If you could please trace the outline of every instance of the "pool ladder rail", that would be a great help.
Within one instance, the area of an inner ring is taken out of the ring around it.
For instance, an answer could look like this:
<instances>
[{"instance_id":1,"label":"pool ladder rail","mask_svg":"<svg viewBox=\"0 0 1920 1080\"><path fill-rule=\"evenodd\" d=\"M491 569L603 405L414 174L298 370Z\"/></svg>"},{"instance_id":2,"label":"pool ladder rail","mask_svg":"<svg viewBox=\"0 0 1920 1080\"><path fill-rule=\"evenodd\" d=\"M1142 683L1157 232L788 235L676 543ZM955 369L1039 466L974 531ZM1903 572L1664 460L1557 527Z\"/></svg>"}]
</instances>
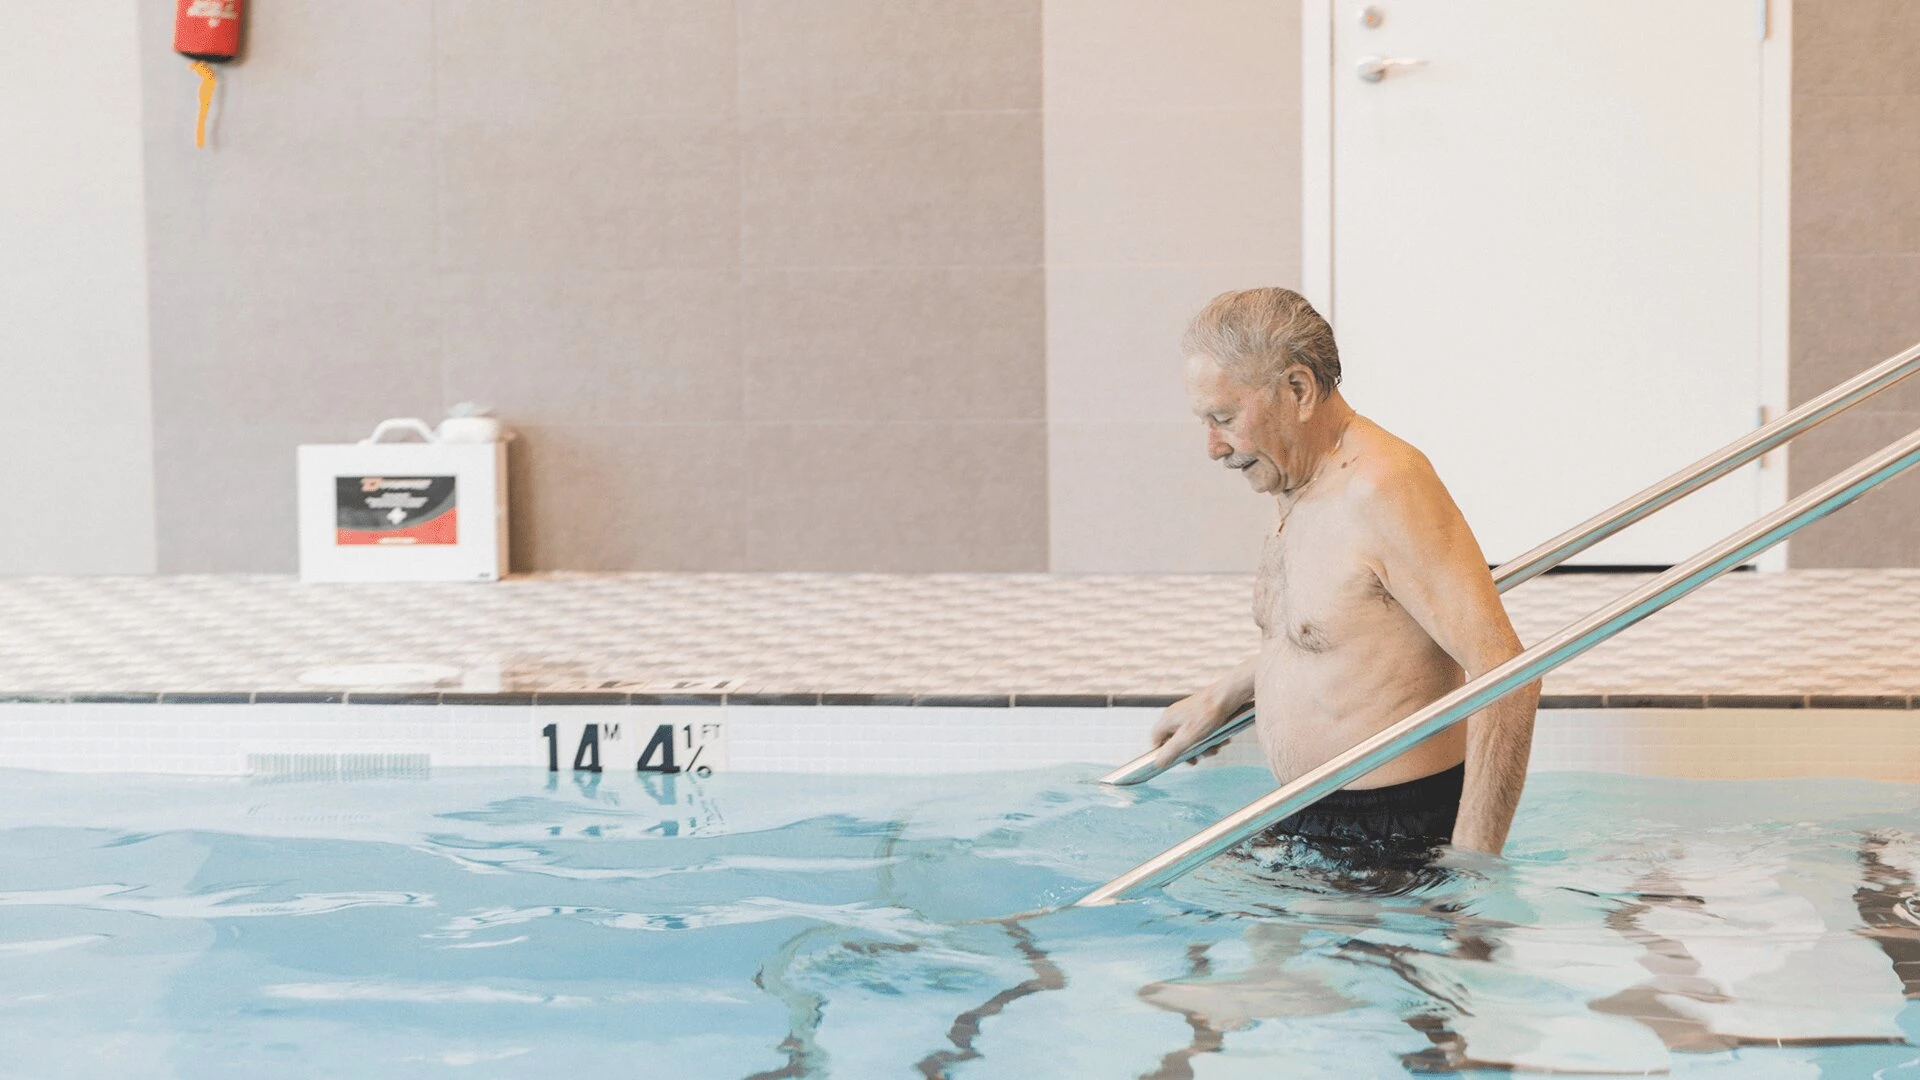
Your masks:
<instances>
[{"instance_id":1,"label":"pool ladder rail","mask_svg":"<svg viewBox=\"0 0 1920 1080\"><path fill-rule=\"evenodd\" d=\"M1531 682L1813 523L1920 462L1920 430L1916 430L1604 607L1571 624L1521 654L1084 896L1074 906L1100 906L1169 882L1404 753L1408 749ZM1915 345L1497 569L1493 575L1501 592L1535 576L1920 370L1920 345ZM1254 721L1254 710L1248 705L1178 759L1187 761L1223 743ZM1101 779L1110 784L1137 784L1163 772L1151 751Z\"/></svg>"}]
</instances>

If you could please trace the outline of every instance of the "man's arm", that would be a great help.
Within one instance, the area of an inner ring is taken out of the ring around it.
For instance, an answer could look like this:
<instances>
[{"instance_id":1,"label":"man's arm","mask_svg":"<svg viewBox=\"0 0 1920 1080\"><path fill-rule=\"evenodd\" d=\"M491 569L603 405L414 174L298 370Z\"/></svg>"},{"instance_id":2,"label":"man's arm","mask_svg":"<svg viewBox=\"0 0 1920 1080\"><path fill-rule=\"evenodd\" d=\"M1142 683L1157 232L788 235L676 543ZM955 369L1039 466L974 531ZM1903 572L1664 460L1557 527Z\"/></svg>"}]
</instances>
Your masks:
<instances>
[{"instance_id":1,"label":"man's arm","mask_svg":"<svg viewBox=\"0 0 1920 1080\"><path fill-rule=\"evenodd\" d=\"M1241 706L1253 700L1258 659L1256 653L1207 687L1167 708L1150 735L1151 744L1161 749L1156 756L1156 764L1162 768L1170 766L1182 752L1215 731Z\"/></svg>"},{"instance_id":2,"label":"man's arm","mask_svg":"<svg viewBox=\"0 0 1920 1080\"><path fill-rule=\"evenodd\" d=\"M1522 652L1479 546L1460 511L1423 456L1415 458L1374 489L1370 518L1374 525L1379 577L1389 593L1460 667L1471 681ZM1464 790L1453 839L1454 846L1498 854L1503 847L1524 783L1539 692L1536 681L1468 718Z\"/></svg>"}]
</instances>

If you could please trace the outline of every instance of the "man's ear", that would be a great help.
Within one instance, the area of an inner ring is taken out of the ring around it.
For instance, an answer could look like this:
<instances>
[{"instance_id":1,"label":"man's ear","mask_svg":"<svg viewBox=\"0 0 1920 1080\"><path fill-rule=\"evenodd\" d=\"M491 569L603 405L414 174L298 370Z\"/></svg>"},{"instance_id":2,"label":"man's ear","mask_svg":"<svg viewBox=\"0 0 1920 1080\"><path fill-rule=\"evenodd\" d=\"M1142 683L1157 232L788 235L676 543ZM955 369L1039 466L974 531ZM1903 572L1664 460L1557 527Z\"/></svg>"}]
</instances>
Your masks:
<instances>
[{"instance_id":1,"label":"man's ear","mask_svg":"<svg viewBox=\"0 0 1920 1080\"><path fill-rule=\"evenodd\" d=\"M1281 398L1296 409L1301 420L1307 420L1323 398L1318 382L1305 366L1296 364L1286 369L1282 374L1279 389Z\"/></svg>"}]
</instances>

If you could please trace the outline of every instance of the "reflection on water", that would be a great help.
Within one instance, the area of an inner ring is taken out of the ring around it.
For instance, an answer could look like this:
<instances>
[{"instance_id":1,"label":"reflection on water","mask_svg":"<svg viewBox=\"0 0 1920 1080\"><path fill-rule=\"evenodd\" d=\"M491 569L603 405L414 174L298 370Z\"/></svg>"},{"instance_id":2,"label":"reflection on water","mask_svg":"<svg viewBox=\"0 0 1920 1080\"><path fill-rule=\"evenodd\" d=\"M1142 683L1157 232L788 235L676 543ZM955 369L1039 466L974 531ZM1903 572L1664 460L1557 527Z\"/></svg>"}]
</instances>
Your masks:
<instances>
[{"instance_id":1,"label":"reflection on water","mask_svg":"<svg viewBox=\"0 0 1920 1080\"><path fill-rule=\"evenodd\" d=\"M1505 860L1446 850L1436 858L1356 858L1284 843L1221 859L1146 901L1084 911L1059 906L1265 789L1260 770L1187 773L1136 792L1099 789L1084 769L984 778L551 776L505 769L385 781L267 784L6 774L0 799L0 1061L33 1076L258 1075L266 1071L411 1076L425 1061L523 1077L643 1060L699 1077L1209 1076L1230 1064L1257 1075L1364 1077L1428 1074L1920 1075L1909 1000L1920 994L1920 839L1912 831L1920 788L1845 782L1720 783L1547 775L1532 781Z\"/></svg>"},{"instance_id":2,"label":"reflection on water","mask_svg":"<svg viewBox=\"0 0 1920 1080\"><path fill-rule=\"evenodd\" d=\"M1250 1029L1263 1020L1331 1016L1370 1006L1380 995L1354 990L1354 977L1394 981L1400 1021L1427 1044L1399 1055L1404 1066L1413 1072L1450 1071L1480 1063L1468 1056L1456 1021L1475 1014L1471 979L1449 971L1447 962L1491 963L1504 921L1472 914L1468 906L1485 880L1466 865L1448 865L1445 855L1388 847L1344 847L1336 852L1316 843L1284 842L1252 845L1201 874L1197 890L1182 897L1244 922L1244 960L1216 968L1208 945L1189 945L1187 975L1142 987L1141 999L1180 1014L1195 1034L1189 1046L1164 1058L1154 1077L1192 1077L1191 1057L1224 1048L1226 1033Z\"/></svg>"},{"instance_id":3,"label":"reflection on water","mask_svg":"<svg viewBox=\"0 0 1920 1080\"><path fill-rule=\"evenodd\" d=\"M1188 975L1143 988L1142 999L1180 1013L1197 1032L1192 1053L1221 1045L1220 1033L1250 1028L1258 1020L1329 1013L1399 1000L1395 1012L1430 1045L1400 1056L1408 1072L1450 1072L1475 1068L1634 1073L1675 1068L1671 1052L1705 1054L1745 1047L1823 1047L1904 1044L1899 1019L1920 965L1920 920L1914 920L1914 879L1890 865L1920 854L1912 836L1887 832L1789 838L1762 829L1744 840L1723 837L1591 851L1590 860L1482 862L1481 872L1441 860L1431 865L1330 866L1311 852L1237 876L1224 861L1190 897L1245 920L1246 962L1221 972L1190 947ZM1861 888L1816 869L1845 850L1855 846L1869 883ZM1361 994L1343 965L1372 968L1379 976Z\"/></svg>"},{"instance_id":4,"label":"reflection on water","mask_svg":"<svg viewBox=\"0 0 1920 1080\"><path fill-rule=\"evenodd\" d=\"M1183 942L1180 973L1140 984L1135 998L1181 1019L1187 1037L1132 1074L1160 1080L1194 1077L1197 1058L1233 1051L1236 1034L1361 1014L1392 1018L1415 1044L1394 1047L1396 1074L1621 1074L1688 1072L1690 1064L1746 1067L1758 1047L1776 1051L1776 1065L1819 1067L1822 1056L1780 1057L1778 1051L1905 1046L1899 1017L1920 976L1920 918L1910 866L1920 862L1920 841L1898 832L1777 828L1760 821L1691 837L1641 823L1610 846L1556 847L1501 861L1449 850L1428 859L1393 850L1331 853L1317 845L1283 844L1244 849L1174 887L1179 910L1158 912L1148 923L1161 936L1207 928L1208 940ZM1080 913L1062 912L1000 923L1029 971L952 1019L945 1048L918 1059L915 1070L931 1079L981 1055L981 1023L1024 997L1068 989L1074 973L1040 943L1052 923ZM835 992L885 979L887 992L933 969L925 960L933 942L881 945L829 931L811 949L816 963L803 1032L790 1032L786 1046L812 1045ZM1823 871L1844 854L1865 868L1865 886ZM786 1070L755 1075L815 1075L827 1062L795 1057ZM1069 929L1053 947L1087 951ZM1911 1068L1920 1060L1897 1055L1884 1067ZM874 961L884 950L898 959L889 973Z\"/></svg>"},{"instance_id":5,"label":"reflection on water","mask_svg":"<svg viewBox=\"0 0 1920 1080\"><path fill-rule=\"evenodd\" d=\"M1891 962L1907 999L1920 997L1920 912L1916 899L1915 866L1920 863L1920 846L1898 833L1865 833L1858 851L1864 880L1853 894L1863 926L1860 934L1875 942Z\"/></svg>"}]
</instances>

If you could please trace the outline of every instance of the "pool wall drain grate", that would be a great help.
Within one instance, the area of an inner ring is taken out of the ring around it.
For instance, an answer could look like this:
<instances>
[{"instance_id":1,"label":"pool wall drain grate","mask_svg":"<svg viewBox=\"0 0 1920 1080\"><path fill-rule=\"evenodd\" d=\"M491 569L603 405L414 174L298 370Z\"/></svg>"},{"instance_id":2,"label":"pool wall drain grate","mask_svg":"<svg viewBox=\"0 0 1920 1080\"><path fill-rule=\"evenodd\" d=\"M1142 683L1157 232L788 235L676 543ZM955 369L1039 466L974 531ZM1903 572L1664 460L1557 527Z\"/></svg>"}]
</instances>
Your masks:
<instances>
[{"instance_id":1,"label":"pool wall drain grate","mask_svg":"<svg viewBox=\"0 0 1920 1080\"><path fill-rule=\"evenodd\" d=\"M430 755L425 753L271 753L246 755L245 774L260 781L353 781L387 779L422 779L430 774Z\"/></svg>"}]
</instances>

